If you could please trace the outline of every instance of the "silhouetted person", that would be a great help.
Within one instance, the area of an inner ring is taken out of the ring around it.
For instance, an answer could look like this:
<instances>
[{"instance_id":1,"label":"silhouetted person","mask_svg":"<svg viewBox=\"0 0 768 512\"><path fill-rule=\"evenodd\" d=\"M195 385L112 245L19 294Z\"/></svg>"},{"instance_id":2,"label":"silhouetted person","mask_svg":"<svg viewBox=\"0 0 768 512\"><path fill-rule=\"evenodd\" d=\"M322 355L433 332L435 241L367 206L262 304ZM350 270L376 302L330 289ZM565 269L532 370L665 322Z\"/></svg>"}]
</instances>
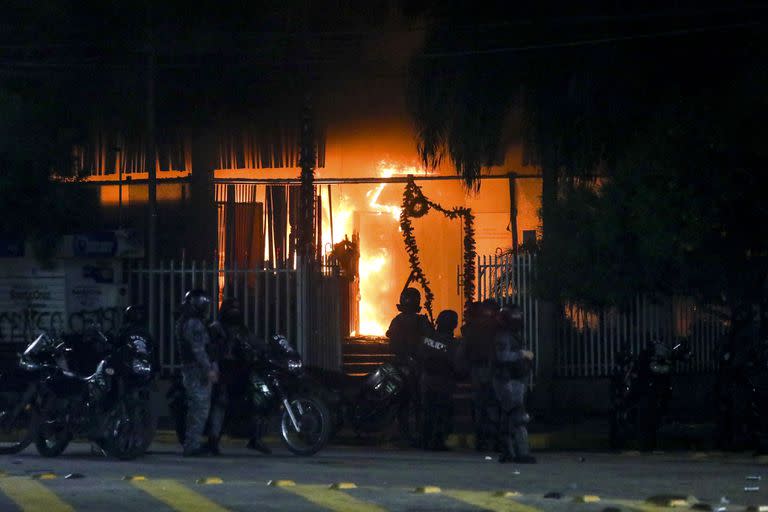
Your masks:
<instances>
[{"instance_id":1,"label":"silhouetted person","mask_svg":"<svg viewBox=\"0 0 768 512\"><path fill-rule=\"evenodd\" d=\"M458 324L458 314L452 310L444 310L438 316L436 322L436 331L434 337L425 337L420 348L419 360L421 367L420 391L423 417L422 443L424 448L432 450L446 450L445 438L452 431L453 409L453 397L456 379L456 355L458 343L454 336L454 331Z\"/></svg>"},{"instance_id":2,"label":"silhouetted person","mask_svg":"<svg viewBox=\"0 0 768 512\"><path fill-rule=\"evenodd\" d=\"M420 301L421 297L417 289L408 286L401 294L397 308L400 312L392 321L386 334L390 341L390 346L394 354L394 364L403 371L406 380L405 387L398 413L398 421L401 441L405 442L411 439L411 434L409 426L409 418L411 413L418 414L417 407L413 402L417 395L418 377L418 368L416 362L417 351L424 337L432 336L433 330L431 323L425 315L418 313L421 309Z\"/></svg>"}]
</instances>

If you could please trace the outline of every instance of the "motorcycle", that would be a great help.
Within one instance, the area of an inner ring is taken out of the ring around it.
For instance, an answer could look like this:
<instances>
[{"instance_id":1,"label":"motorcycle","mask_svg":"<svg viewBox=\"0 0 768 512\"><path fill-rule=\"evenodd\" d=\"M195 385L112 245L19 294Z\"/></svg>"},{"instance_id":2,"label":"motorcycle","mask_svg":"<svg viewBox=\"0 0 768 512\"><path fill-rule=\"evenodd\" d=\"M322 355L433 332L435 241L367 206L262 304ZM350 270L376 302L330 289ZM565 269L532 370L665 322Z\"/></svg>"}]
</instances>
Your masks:
<instances>
[{"instance_id":1,"label":"motorcycle","mask_svg":"<svg viewBox=\"0 0 768 512\"><path fill-rule=\"evenodd\" d=\"M611 377L611 389L612 407L610 431L610 441L613 448L623 448L630 438L634 437L638 439L641 449L648 451L655 449L658 428L667 412L672 389L671 384L671 375L674 365L691 357L686 341L681 341L672 346L660 341L653 341L636 356L624 351L617 356L617 365Z\"/></svg>"},{"instance_id":2,"label":"motorcycle","mask_svg":"<svg viewBox=\"0 0 768 512\"><path fill-rule=\"evenodd\" d=\"M280 437L287 449L297 456L309 456L315 454L327 444L332 430L331 417L327 406L321 398L312 392L304 371L302 359L284 336L273 336L262 351L251 345L242 348L245 354L245 371L237 373L243 376L244 382L235 382L231 389L226 428L247 435L254 418L268 418L279 412L280 419ZM169 404L175 423L177 438L182 444L185 437L186 399L182 383L178 378L168 392Z\"/></svg>"},{"instance_id":3,"label":"motorcycle","mask_svg":"<svg viewBox=\"0 0 768 512\"><path fill-rule=\"evenodd\" d=\"M35 439L40 419L41 396L42 382L60 370L55 363L55 357L37 357L41 352L50 355L55 348L52 340L46 336L41 336L30 344L14 366L0 375L0 454L14 454L22 451Z\"/></svg>"},{"instance_id":4,"label":"motorcycle","mask_svg":"<svg viewBox=\"0 0 768 512\"><path fill-rule=\"evenodd\" d=\"M77 350L65 342L57 343L43 333L28 347L20 361L22 367L41 376L35 384L36 403L33 409L32 439L40 455L54 457L62 454L74 437L83 436L92 441L108 456L124 460L134 459L146 451L154 431L154 419L149 408L149 396L148 385L152 377L152 367L147 353L140 350L140 345L129 342L114 347L104 355L92 375L86 376L70 371L70 367L77 366ZM111 343L103 334L99 333L106 347Z\"/></svg>"},{"instance_id":5,"label":"motorcycle","mask_svg":"<svg viewBox=\"0 0 768 512\"><path fill-rule=\"evenodd\" d=\"M415 378L413 369L416 364L404 365L396 365L386 362L361 380L342 373L316 369L313 370L313 377L322 384L321 389L326 389L329 396L326 400L331 406L335 417L335 430L338 431L346 425L352 428L358 437L365 433L381 432L392 426L396 421L403 402L407 400L409 405L409 431L412 437L410 442L417 443L416 434L420 431L417 414L418 408L414 401L418 399L418 394L413 392L409 383Z\"/></svg>"}]
</instances>

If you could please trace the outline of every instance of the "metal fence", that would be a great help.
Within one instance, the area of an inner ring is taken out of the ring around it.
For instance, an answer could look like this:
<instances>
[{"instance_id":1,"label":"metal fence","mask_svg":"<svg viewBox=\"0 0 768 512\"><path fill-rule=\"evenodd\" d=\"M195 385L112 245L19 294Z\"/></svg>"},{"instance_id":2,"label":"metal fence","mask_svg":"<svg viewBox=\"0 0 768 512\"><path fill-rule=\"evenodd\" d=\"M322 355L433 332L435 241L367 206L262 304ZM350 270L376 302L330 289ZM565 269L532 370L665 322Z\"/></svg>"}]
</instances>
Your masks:
<instances>
[{"instance_id":1,"label":"metal fence","mask_svg":"<svg viewBox=\"0 0 768 512\"><path fill-rule=\"evenodd\" d=\"M574 306L562 306L558 320L556 362L556 375L567 377L601 377L610 375L614 367L616 355L621 352L636 354L651 342L656 340L671 343L683 337L690 345L692 353L690 361L677 367L679 372L686 373L704 373L714 371L717 363L716 352L718 341L728 328L715 308L702 307L689 297L674 297L652 301L648 297L638 296L631 306L623 310L608 308L595 312L589 312Z\"/></svg>"},{"instance_id":2,"label":"metal fence","mask_svg":"<svg viewBox=\"0 0 768 512\"><path fill-rule=\"evenodd\" d=\"M168 261L159 263L158 268L150 269L137 264L128 269L128 286L129 302L145 304L148 310L149 328L156 341L158 362L163 373L171 373L180 367L174 326L184 294L191 289L200 288L210 292L213 305L210 318L217 319L218 306L224 297L237 297L241 303L246 326L258 337L266 339L276 334L285 335L302 355L306 364L332 369L339 369L341 365L341 330L339 308L339 290L343 283L334 269L314 270L247 268L221 268L216 264Z\"/></svg>"},{"instance_id":3,"label":"metal fence","mask_svg":"<svg viewBox=\"0 0 768 512\"><path fill-rule=\"evenodd\" d=\"M724 313L716 308L700 304L688 297L675 297L653 301L647 297L640 296L626 309L606 308L599 311L588 311L572 305L560 305L552 319L541 318L539 302L532 289L536 268L536 256L528 253L513 254L504 253L499 255L478 257L478 299L494 298L502 304L515 303L522 307L525 315L524 343L535 352L539 352L542 322L555 322L554 355L554 375L561 377L604 377L609 375L614 367L616 355L625 352L636 354L650 342L656 340L672 342L680 338L687 338L692 350L691 360L678 368L683 373L702 373L714 371L717 363L716 352L718 342L727 330Z\"/></svg>"},{"instance_id":4,"label":"metal fence","mask_svg":"<svg viewBox=\"0 0 768 512\"><path fill-rule=\"evenodd\" d=\"M477 267L478 277L477 281L478 301L492 298L496 300L502 305L513 303L518 305L522 308L524 316L524 326L523 341L526 347L535 353L539 352L540 330L539 302L533 295L532 290L535 267L535 256L529 253L522 253L516 254L504 253L491 256L478 256ZM539 371L539 360L535 359L535 372Z\"/></svg>"}]
</instances>

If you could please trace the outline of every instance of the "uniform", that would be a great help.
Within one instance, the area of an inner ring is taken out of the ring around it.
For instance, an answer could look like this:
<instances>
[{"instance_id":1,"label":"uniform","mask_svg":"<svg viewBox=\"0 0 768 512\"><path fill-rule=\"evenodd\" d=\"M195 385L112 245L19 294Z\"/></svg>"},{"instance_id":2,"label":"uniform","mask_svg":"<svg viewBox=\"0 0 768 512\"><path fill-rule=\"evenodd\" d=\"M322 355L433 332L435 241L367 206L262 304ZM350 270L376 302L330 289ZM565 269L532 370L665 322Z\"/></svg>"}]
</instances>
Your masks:
<instances>
[{"instance_id":1,"label":"uniform","mask_svg":"<svg viewBox=\"0 0 768 512\"><path fill-rule=\"evenodd\" d=\"M453 409L453 395L455 390L456 374L456 354L457 342L451 333L438 333L432 338L426 337L422 342L419 359L421 366L420 392L423 415L422 443L424 448L440 450L445 449L445 438L452 431Z\"/></svg>"},{"instance_id":2,"label":"uniform","mask_svg":"<svg viewBox=\"0 0 768 512\"><path fill-rule=\"evenodd\" d=\"M408 427L412 408L418 417L418 407L413 403L418 396L418 368L416 364L416 358L419 346L424 337L432 336L434 330L430 321L425 315L418 314L420 307L420 295L417 289L407 288L400 294L400 303L396 306L400 312L391 322L386 334L389 339L391 349L395 357L394 364L399 367L404 369L406 376L405 390L402 395L398 412L398 423L402 442L410 439L412 434Z\"/></svg>"},{"instance_id":3,"label":"uniform","mask_svg":"<svg viewBox=\"0 0 768 512\"><path fill-rule=\"evenodd\" d=\"M495 358L493 366L493 387L503 415L502 428L506 430L502 434L502 445L503 453L500 461L505 462L511 459L520 462L536 462L530 455L527 427L529 417L525 409L525 394L527 386L527 380L530 374L530 361L524 356L522 342L519 334L508 329L500 328L495 337Z\"/></svg>"},{"instance_id":4,"label":"uniform","mask_svg":"<svg viewBox=\"0 0 768 512\"><path fill-rule=\"evenodd\" d=\"M202 453L200 440L205 428L209 413L211 400L211 389L212 385L210 375L215 368L208 355L207 351L210 340L208 331L203 319L203 307L207 310L210 300L200 292L191 298L189 292L183 306L182 314L176 326L180 350L182 382L184 387L187 401L186 432L184 439L184 455L193 455Z\"/></svg>"},{"instance_id":5,"label":"uniform","mask_svg":"<svg viewBox=\"0 0 768 512\"><path fill-rule=\"evenodd\" d=\"M476 448L481 449L497 437L497 421L493 420L492 413L498 409L492 385L492 378L491 363L493 359L494 345L494 338L497 326L493 318L488 316L477 315L462 327L463 347L466 356L466 360L470 367L470 375L472 387L473 409L473 418L476 440Z\"/></svg>"}]
</instances>

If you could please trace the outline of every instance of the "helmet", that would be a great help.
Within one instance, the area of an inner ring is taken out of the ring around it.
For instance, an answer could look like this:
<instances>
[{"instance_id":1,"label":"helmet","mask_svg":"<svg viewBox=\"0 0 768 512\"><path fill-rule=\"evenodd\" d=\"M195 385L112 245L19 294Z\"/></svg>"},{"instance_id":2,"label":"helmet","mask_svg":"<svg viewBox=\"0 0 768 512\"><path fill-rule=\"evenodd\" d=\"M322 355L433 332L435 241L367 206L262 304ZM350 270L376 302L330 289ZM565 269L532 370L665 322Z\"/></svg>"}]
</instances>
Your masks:
<instances>
[{"instance_id":1,"label":"helmet","mask_svg":"<svg viewBox=\"0 0 768 512\"><path fill-rule=\"evenodd\" d=\"M123 313L123 323L125 324L140 325L145 323L146 315L145 309L143 305L130 305L126 307Z\"/></svg>"},{"instance_id":2,"label":"helmet","mask_svg":"<svg viewBox=\"0 0 768 512\"><path fill-rule=\"evenodd\" d=\"M498 323L502 328L517 331L521 330L523 325L523 314L522 309L513 303L512 305L502 307L498 312L496 316Z\"/></svg>"},{"instance_id":3,"label":"helmet","mask_svg":"<svg viewBox=\"0 0 768 512\"><path fill-rule=\"evenodd\" d=\"M242 323L242 312L239 300L232 297L228 297L222 301L219 311L219 318L223 321L229 323Z\"/></svg>"},{"instance_id":4,"label":"helmet","mask_svg":"<svg viewBox=\"0 0 768 512\"><path fill-rule=\"evenodd\" d=\"M481 318L492 318L496 317L499 310L499 305L497 301L493 299L485 299L478 307L478 316Z\"/></svg>"},{"instance_id":5,"label":"helmet","mask_svg":"<svg viewBox=\"0 0 768 512\"><path fill-rule=\"evenodd\" d=\"M420 302L421 298L420 293L416 288L408 287L401 292L397 309L402 312L407 312L416 313L421 309Z\"/></svg>"},{"instance_id":6,"label":"helmet","mask_svg":"<svg viewBox=\"0 0 768 512\"><path fill-rule=\"evenodd\" d=\"M208 314L211 301L206 292L201 289L195 289L187 292L184 298L183 304L188 307L191 314L200 317L204 317Z\"/></svg>"},{"instance_id":7,"label":"helmet","mask_svg":"<svg viewBox=\"0 0 768 512\"><path fill-rule=\"evenodd\" d=\"M439 314L436 320L436 331L443 333L452 333L458 324L458 315L456 311L450 310L442 310Z\"/></svg>"}]
</instances>

